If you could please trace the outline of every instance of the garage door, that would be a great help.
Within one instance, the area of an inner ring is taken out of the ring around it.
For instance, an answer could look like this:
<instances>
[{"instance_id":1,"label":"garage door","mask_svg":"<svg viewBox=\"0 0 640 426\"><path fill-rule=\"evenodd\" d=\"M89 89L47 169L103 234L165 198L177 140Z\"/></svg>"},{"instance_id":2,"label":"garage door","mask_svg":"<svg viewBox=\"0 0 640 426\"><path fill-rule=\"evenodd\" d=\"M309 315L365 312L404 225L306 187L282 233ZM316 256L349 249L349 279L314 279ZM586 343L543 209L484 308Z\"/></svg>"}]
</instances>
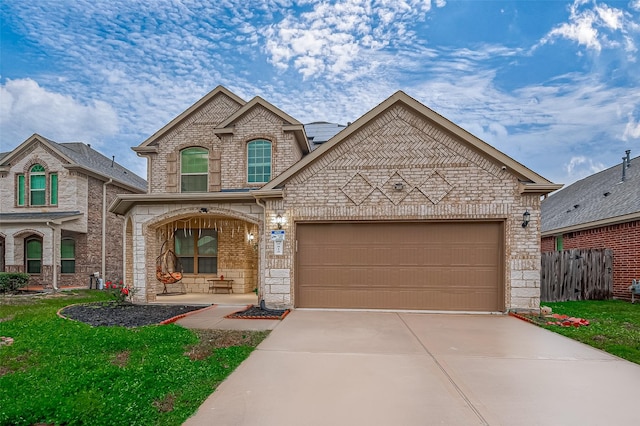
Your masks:
<instances>
[{"instance_id":1,"label":"garage door","mask_svg":"<svg viewBox=\"0 0 640 426\"><path fill-rule=\"evenodd\" d=\"M413 309L468 311L503 311L502 249L503 227L501 222L445 223L419 222L385 223L309 223L296 225L297 245L295 303L297 307L326 308Z\"/></svg>"}]
</instances>

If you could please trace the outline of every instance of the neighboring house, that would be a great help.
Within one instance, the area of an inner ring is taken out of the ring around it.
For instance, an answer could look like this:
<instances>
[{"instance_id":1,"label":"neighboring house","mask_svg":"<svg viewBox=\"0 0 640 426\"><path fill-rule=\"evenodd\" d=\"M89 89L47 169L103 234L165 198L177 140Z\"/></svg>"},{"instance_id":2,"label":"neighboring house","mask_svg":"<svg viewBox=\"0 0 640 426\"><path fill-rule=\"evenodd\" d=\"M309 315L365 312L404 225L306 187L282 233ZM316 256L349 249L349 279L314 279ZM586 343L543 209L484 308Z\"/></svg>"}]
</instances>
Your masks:
<instances>
[{"instance_id":1,"label":"neighboring house","mask_svg":"<svg viewBox=\"0 0 640 426\"><path fill-rule=\"evenodd\" d=\"M136 286L138 300L153 301L164 288L156 279L156 262L163 244L174 249L184 268L183 284L189 292L208 292L208 281L220 275L233 280L234 294L256 290L269 306L477 311L534 310L539 308L540 259L539 214L541 196L561 187L538 175L400 91L345 128L333 126L335 135L312 151L305 125L259 97L247 102L219 86L133 150L148 159L149 193L119 195L109 210L125 217L125 279ZM523 227L523 213L530 213L530 222Z\"/></svg>"},{"instance_id":2,"label":"neighboring house","mask_svg":"<svg viewBox=\"0 0 640 426\"><path fill-rule=\"evenodd\" d=\"M146 193L146 181L83 143L57 143L35 134L11 152L0 154L0 235L2 271L13 272L26 272L30 274L30 285L53 287L88 285L90 274L96 272L108 279L117 279L122 276L123 219L107 211L108 204L120 193Z\"/></svg>"},{"instance_id":3,"label":"neighboring house","mask_svg":"<svg viewBox=\"0 0 640 426\"><path fill-rule=\"evenodd\" d=\"M628 288L634 279L640 279L640 156L626 161L631 151L626 151L627 155L624 162L583 179L550 196L542 202L542 252L571 249L608 248L613 250L613 294L615 298L631 299L631 294Z\"/></svg>"}]
</instances>

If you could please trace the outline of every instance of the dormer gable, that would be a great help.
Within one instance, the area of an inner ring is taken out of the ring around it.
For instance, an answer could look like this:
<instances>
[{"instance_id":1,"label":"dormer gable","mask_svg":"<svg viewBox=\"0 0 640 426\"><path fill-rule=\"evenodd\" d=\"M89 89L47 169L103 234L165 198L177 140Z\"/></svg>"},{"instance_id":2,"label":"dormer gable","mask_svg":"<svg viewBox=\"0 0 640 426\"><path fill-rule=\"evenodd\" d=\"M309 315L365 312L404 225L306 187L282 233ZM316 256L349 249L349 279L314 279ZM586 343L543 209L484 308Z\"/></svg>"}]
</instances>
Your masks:
<instances>
[{"instance_id":1,"label":"dormer gable","mask_svg":"<svg viewBox=\"0 0 640 426\"><path fill-rule=\"evenodd\" d=\"M163 138L170 137L171 133L179 130L180 127L187 125L193 122L204 122L216 126L228 117L232 113L247 103L244 100L224 87L220 85L214 89L168 123L138 146L131 148L140 155L157 152L157 146Z\"/></svg>"},{"instance_id":2,"label":"dormer gable","mask_svg":"<svg viewBox=\"0 0 640 426\"><path fill-rule=\"evenodd\" d=\"M288 132L293 132L296 142L303 154L309 153L311 149L307 138L305 132L303 124L291 116L267 101L260 97L256 96L241 108L218 125L214 131L217 134L221 135L234 133L234 125L242 118L257 108L262 107L277 117L282 120L283 131Z\"/></svg>"}]
</instances>

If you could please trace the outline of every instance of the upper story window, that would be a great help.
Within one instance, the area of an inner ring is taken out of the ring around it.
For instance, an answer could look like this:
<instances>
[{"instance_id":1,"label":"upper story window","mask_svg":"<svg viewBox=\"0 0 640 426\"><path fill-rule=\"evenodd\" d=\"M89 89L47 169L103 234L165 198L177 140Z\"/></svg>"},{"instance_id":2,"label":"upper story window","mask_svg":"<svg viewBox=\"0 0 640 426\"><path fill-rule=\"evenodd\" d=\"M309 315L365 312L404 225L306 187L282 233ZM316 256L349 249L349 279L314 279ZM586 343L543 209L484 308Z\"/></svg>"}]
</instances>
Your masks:
<instances>
[{"instance_id":1,"label":"upper story window","mask_svg":"<svg viewBox=\"0 0 640 426\"><path fill-rule=\"evenodd\" d=\"M247 179L248 183L265 183L271 180L271 168L272 146L271 142L266 140L255 140L247 143Z\"/></svg>"},{"instance_id":2,"label":"upper story window","mask_svg":"<svg viewBox=\"0 0 640 426\"><path fill-rule=\"evenodd\" d=\"M208 166L209 158L208 151L203 148L194 148L185 149L181 151L180 162L181 184L181 192L207 192L208 188Z\"/></svg>"},{"instance_id":3,"label":"upper story window","mask_svg":"<svg viewBox=\"0 0 640 426\"><path fill-rule=\"evenodd\" d=\"M31 206L40 206L47 205L47 200L50 205L57 205L58 201L58 177L57 173L51 173L47 176L45 168L40 164L34 164L29 170L28 175L21 174L17 176L17 205L22 206L28 205Z\"/></svg>"}]
</instances>

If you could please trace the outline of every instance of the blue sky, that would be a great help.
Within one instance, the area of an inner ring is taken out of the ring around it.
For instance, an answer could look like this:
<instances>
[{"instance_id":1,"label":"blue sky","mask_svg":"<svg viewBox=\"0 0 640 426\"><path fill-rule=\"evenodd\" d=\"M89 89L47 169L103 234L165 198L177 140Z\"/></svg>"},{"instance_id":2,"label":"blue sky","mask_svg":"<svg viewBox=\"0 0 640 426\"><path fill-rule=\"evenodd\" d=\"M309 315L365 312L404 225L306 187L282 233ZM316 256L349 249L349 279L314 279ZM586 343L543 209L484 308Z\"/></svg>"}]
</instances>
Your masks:
<instances>
[{"instance_id":1,"label":"blue sky","mask_svg":"<svg viewBox=\"0 0 640 426\"><path fill-rule=\"evenodd\" d=\"M347 0L343 1L247 0L114 0L36 1L6 0L1 3L0 112L0 151L9 151L35 132L58 142L84 141L145 177L145 160L136 157L132 149L220 83L247 101L258 94L302 122L327 121L343 123L352 122L399 89L550 180L566 184L620 162L626 148L636 157L640 151L640 0L612 1L577 0L559 1Z\"/></svg>"}]
</instances>

